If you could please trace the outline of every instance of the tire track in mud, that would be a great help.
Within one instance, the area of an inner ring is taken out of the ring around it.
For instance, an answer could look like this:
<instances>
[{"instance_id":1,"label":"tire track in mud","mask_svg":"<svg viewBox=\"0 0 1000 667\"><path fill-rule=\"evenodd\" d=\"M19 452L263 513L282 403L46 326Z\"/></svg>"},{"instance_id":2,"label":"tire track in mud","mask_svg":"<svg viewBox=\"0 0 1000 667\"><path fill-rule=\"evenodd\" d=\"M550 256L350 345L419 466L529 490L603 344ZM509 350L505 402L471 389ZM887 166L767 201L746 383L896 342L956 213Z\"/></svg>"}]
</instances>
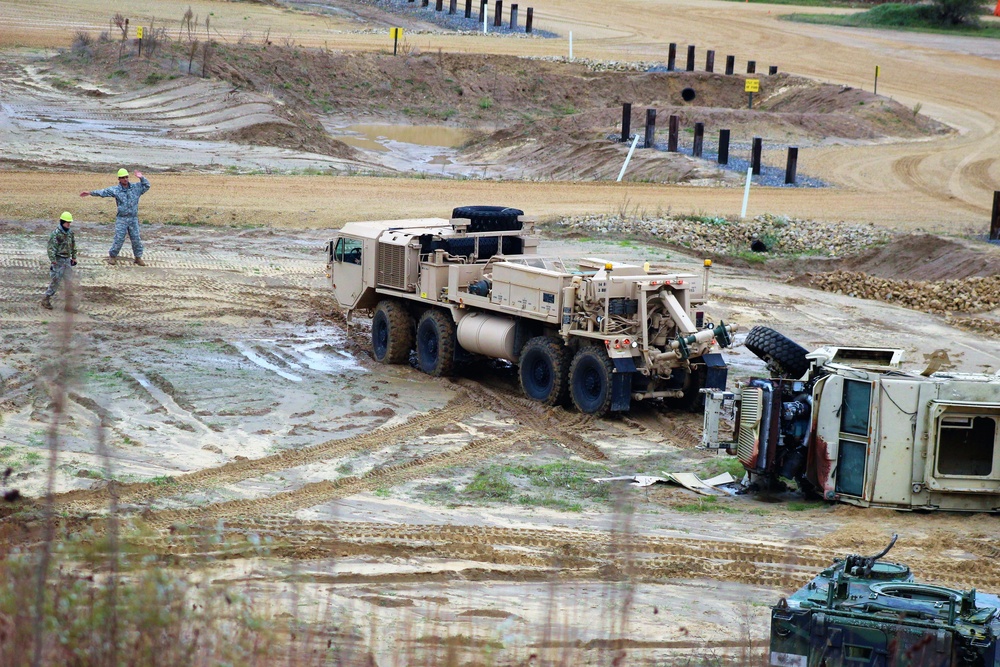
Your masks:
<instances>
[{"instance_id":1,"label":"tire track in mud","mask_svg":"<svg viewBox=\"0 0 1000 667\"><path fill-rule=\"evenodd\" d=\"M233 461L218 467L197 471L176 477L174 483L158 484L144 482L124 484L114 483L119 503L144 504L156 499L195 491L206 486L226 485L307 464L340 457L351 452L393 444L422 433L435 426L467 418L479 411L479 407L472 402L467 395L461 395L442 408L418 415L400 424L352 437L332 440L317 445L286 451L263 458ZM107 506L110 501L110 487L97 489L69 491L54 497L55 506L68 511L90 511Z\"/></svg>"},{"instance_id":2,"label":"tire track in mud","mask_svg":"<svg viewBox=\"0 0 1000 667\"><path fill-rule=\"evenodd\" d=\"M467 464L503 453L516 443L524 439L522 434L502 437L492 437L476 440L456 451L419 457L405 463L377 468L360 477L347 477L332 481L327 480L307 484L297 489L258 499L221 502L197 509L165 510L148 514L144 518L150 526L165 528L177 523L192 523L223 518L240 517L274 513L286 513L319 505L329 501L384 487L394 486L442 467Z\"/></svg>"},{"instance_id":3,"label":"tire track in mud","mask_svg":"<svg viewBox=\"0 0 1000 667\"><path fill-rule=\"evenodd\" d=\"M462 378L454 382L466 389L483 408L511 418L535 431L552 439L573 453L588 461L604 461L608 458L601 449L576 434L595 421L595 416L568 412L558 407L548 407L519 395L496 389L475 381Z\"/></svg>"},{"instance_id":4,"label":"tire track in mud","mask_svg":"<svg viewBox=\"0 0 1000 667\"><path fill-rule=\"evenodd\" d=\"M272 555L303 560L355 557L450 558L518 568L479 570L493 580L583 579L660 581L666 579L705 578L789 589L800 587L820 571L848 554L814 547L709 539L661 537L568 529L546 529L451 525L391 525L374 523L298 521L279 517L239 518L226 524L223 539L229 544L212 555L218 558L253 557L257 552L246 538L270 539ZM985 556L979 559L952 560L940 557L908 558L907 563L921 581L958 588L996 589L1000 583L1000 562ZM185 543L184 537L170 541L161 538L148 546L175 556L202 554L205 545L195 537ZM409 574L370 575L363 580L375 582L397 581L400 576L419 582L443 573L416 572ZM444 574L448 580L464 580L474 575L475 568ZM353 581L360 575L333 576L335 582Z\"/></svg>"},{"instance_id":5,"label":"tire track in mud","mask_svg":"<svg viewBox=\"0 0 1000 667\"><path fill-rule=\"evenodd\" d=\"M970 184L988 191L994 191L1000 188L1000 181L994 180L990 174L990 168L998 161L992 157L967 164L960 170L961 178L969 182Z\"/></svg>"}]
</instances>

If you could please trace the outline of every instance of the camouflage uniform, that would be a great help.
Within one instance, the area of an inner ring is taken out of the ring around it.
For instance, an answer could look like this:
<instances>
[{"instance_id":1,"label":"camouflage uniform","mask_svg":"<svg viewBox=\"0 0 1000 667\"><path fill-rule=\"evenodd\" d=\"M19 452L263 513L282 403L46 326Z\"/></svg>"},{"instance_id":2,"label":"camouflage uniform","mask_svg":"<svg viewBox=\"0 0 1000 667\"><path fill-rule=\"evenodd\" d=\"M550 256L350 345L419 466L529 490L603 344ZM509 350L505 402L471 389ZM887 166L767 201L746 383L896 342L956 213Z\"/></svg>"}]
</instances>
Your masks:
<instances>
[{"instance_id":1,"label":"camouflage uniform","mask_svg":"<svg viewBox=\"0 0 1000 667\"><path fill-rule=\"evenodd\" d=\"M110 257L117 257L123 245L127 233L130 238L135 259L141 259L144 250L139 231L138 210L139 198L149 190L151 184L143 175L137 183L130 183L127 188L119 184L104 189L89 192L90 196L107 197L115 197L117 204L117 213L114 240L109 252Z\"/></svg>"},{"instance_id":2,"label":"camouflage uniform","mask_svg":"<svg viewBox=\"0 0 1000 667\"><path fill-rule=\"evenodd\" d=\"M50 284L44 296L48 298L54 296L58 286L77 257L74 235L71 229L64 229L60 223L48 238L47 252L50 263Z\"/></svg>"}]
</instances>

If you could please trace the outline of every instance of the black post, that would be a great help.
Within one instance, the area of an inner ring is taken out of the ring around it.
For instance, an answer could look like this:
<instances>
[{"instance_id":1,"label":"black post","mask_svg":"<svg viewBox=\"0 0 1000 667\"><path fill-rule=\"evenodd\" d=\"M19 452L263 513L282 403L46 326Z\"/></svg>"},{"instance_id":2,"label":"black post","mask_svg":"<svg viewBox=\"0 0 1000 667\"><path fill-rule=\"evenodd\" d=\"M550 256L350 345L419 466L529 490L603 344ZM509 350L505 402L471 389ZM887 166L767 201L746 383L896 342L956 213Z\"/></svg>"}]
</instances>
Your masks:
<instances>
[{"instance_id":1,"label":"black post","mask_svg":"<svg viewBox=\"0 0 1000 667\"><path fill-rule=\"evenodd\" d=\"M731 55L727 55L726 60L726 64L725 75L733 75L735 66L735 56Z\"/></svg>"},{"instance_id":2,"label":"black post","mask_svg":"<svg viewBox=\"0 0 1000 667\"><path fill-rule=\"evenodd\" d=\"M795 184L796 180L798 149L797 147L788 147L787 161L786 165L785 184Z\"/></svg>"},{"instance_id":3,"label":"black post","mask_svg":"<svg viewBox=\"0 0 1000 667\"><path fill-rule=\"evenodd\" d=\"M503 0L496 0L495 7L494 23L494 27L501 27L502 23L502 12Z\"/></svg>"},{"instance_id":4,"label":"black post","mask_svg":"<svg viewBox=\"0 0 1000 667\"><path fill-rule=\"evenodd\" d=\"M488 0L480 0L480 8L479 12L478 23L482 24L486 19L488 4Z\"/></svg>"},{"instance_id":5,"label":"black post","mask_svg":"<svg viewBox=\"0 0 1000 667\"><path fill-rule=\"evenodd\" d=\"M533 15L533 8L528 6L527 10L526 23L526 28L525 26L526 33L532 33Z\"/></svg>"},{"instance_id":6,"label":"black post","mask_svg":"<svg viewBox=\"0 0 1000 667\"><path fill-rule=\"evenodd\" d=\"M694 71L695 63L695 45L688 45L687 50L687 60L686 71Z\"/></svg>"},{"instance_id":7,"label":"black post","mask_svg":"<svg viewBox=\"0 0 1000 667\"><path fill-rule=\"evenodd\" d=\"M768 74L771 75L776 75L778 72L778 67L776 66L770 65L772 66L769 66Z\"/></svg>"},{"instance_id":8,"label":"black post","mask_svg":"<svg viewBox=\"0 0 1000 667\"><path fill-rule=\"evenodd\" d=\"M450 0L449 9L449 15L453 15L457 13L457 0Z\"/></svg>"},{"instance_id":9,"label":"black post","mask_svg":"<svg viewBox=\"0 0 1000 667\"><path fill-rule=\"evenodd\" d=\"M756 69L756 62L752 60L749 60L747 66L747 74L751 74L755 73Z\"/></svg>"},{"instance_id":10,"label":"black post","mask_svg":"<svg viewBox=\"0 0 1000 667\"><path fill-rule=\"evenodd\" d=\"M443 0L436 0L435 5L435 11L439 12L443 10Z\"/></svg>"},{"instance_id":11,"label":"black post","mask_svg":"<svg viewBox=\"0 0 1000 667\"><path fill-rule=\"evenodd\" d=\"M714 66L715 50L707 50L706 55L706 63L705 70L710 73L714 72Z\"/></svg>"},{"instance_id":12,"label":"black post","mask_svg":"<svg viewBox=\"0 0 1000 667\"><path fill-rule=\"evenodd\" d=\"M421 5L423 7L427 7L429 4L429 0L422 0Z\"/></svg>"},{"instance_id":13,"label":"black post","mask_svg":"<svg viewBox=\"0 0 1000 667\"><path fill-rule=\"evenodd\" d=\"M718 163L724 165L728 164L729 155L730 129L721 129L719 135Z\"/></svg>"},{"instance_id":14,"label":"black post","mask_svg":"<svg viewBox=\"0 0 1000 667\"><path fill-rule=\"evenodd\" d=\"M761 170L762 137L754 137L752 147L752 155L751 159L752 175L759 175Z\"/></svg>"},{"instance_id":15,"label":"black post","mask_svg":"<svg viewBox=\"0 0 1000 667\"><path fill-rule=\"evenodd\" d=\"M703 150L704 122L696 122L694 126L694 134L692 155L695 157L702 157Z\"/></svg>"},{"instance_id":16,"label":"black post","mask_svg":"<svg viewBox=\"0 0 1000 667\"><path fill-rule=\"evenodd\" d=\"M464 17L467 19L471 19L472 13L472 0L465 0L465 12Z\"/></svg>"},{"instance_id":17,"label":"black post","mask_svg":"<svg viewBox=\"0 0 1000 667\"><path fill-rule=\"evenodd\" d=\"M629 139L630 131L631 111L632 103L623 103L622 111L621 134L620 142L627 142Z\"/></svg>"},{"instance_id":18,"label":"black post","mask_svg":"<svg viewBox=\"0 0 1000 667\"><path fill-rule=\"evenodd\" d=\"M676 51L676 43L670 43L668 47L668 58L667 67L668 71L672 71L675 69Z\"/></svg>"},{"instance_id":19,"label":"black post","mask_svg":"<svg viewBox=\"0 0 1000 667\"><path fill-rule=\"evenodd\" d=\"M676 114L669 117L668 129L669 127L668 136L668 152L677 152L678 148L679 124L679 118Z\"/></svg>"},{"instance_id":20,"label":"black post","mask_svg":"<svg viewBox=\"0 0 1000 667\"><path fill-rule=\"evenodd\" d=\"M518 9L518 4L515 3L511 5L510 12L510 19L509 26L512 31L517 29Z\"/></svg>"},{"instance_id":21,"label":"black post","mask_svg":"<svg viewBox=\"0 0 1000 667\"><path fill-rule=\"evenodd\" d=\"M646 114L646 122L644 142L644 148L650 148L654 147L656 118L656 109L647 109Z\"/></svg>"},{"instance_id":22,"label":"black post","mask_svg":"<svg viewBox=\"0 0 1000 667\"><path fill-rule=\"evenodd\" d=\"M992 215L990 231L990 240L1000 240L1000 191L995 191L994 193Z\"/></svg>"},{"instance_id":23,"label":"black post","mask_svg":"<svg viewBox=\"0 0 1000 667\"><path fill-rule=\"evenodd\" d=\"M398 39L399 33L397 29L393 29L393 36L394 46L393 55L395 56L397 55Z\"/></svg>"}]
</instances>

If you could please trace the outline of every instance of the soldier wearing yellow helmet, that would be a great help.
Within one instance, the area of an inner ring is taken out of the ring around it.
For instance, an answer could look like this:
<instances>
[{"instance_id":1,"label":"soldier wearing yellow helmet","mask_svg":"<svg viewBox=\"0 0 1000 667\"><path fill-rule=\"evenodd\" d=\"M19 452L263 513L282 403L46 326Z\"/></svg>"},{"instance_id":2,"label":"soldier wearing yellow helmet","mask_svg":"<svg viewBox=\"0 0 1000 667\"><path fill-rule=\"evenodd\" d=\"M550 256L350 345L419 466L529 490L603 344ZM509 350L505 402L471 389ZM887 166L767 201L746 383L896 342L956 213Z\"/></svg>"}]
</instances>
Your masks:
<instances>
[{"instance_id":1,"label":"soldier wearing yellow helmet","mask_svg":"<svg viewBox=\"0 0 1000 667\"><path fill-rule=\"evenodd\" d=\"M139 198L149 190L150 184L140 171L135 172L135 176L139 179L139 183L130 183L128 170L121 168L118 172L118 185L100 190L81 192L81 197L94 196L116 198L117 210L114 239L109 252L108 262L114 266L127 234L130 239L133 251L134 263L141 266L146 265L142 258L144 247L140 237L138 215Z\"/></svg>"},{"instance_id":2,"label":"soldier wearing yellow helmet","mask_svg":"<svg viewBox=\"0 0 1000 667\"><path fill-rule=\"evenodd\" d=\"M77 264L77 253L74 236L70 227L73 221L72 213L66 211L61 214L57 228L50 234L47 246L47 252L50 262L50 284L40 304L44 308L52 310L51 299L60 283L73 266Z\"/></svg>"}]
</instances>

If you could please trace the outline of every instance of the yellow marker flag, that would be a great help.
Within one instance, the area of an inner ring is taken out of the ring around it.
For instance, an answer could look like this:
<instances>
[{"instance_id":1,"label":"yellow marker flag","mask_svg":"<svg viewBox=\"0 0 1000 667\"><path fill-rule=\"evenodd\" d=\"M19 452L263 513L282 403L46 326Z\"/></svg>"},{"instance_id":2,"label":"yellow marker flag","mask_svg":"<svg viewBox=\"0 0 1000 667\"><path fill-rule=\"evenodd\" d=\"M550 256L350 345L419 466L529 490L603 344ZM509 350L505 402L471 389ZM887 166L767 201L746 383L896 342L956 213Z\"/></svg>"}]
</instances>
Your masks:
<instances>
[{"instance_id":1,"label":"yellow marker flag","mask_svg":"<svg viewBox=\"0 0 1000 667\"><path fill-rule=\"evenodd\" d=\"M144 27L140 26L136 28L136 34L138 39L142 39L143 37L143 28Z\"/></svg>"}]
</instances>

